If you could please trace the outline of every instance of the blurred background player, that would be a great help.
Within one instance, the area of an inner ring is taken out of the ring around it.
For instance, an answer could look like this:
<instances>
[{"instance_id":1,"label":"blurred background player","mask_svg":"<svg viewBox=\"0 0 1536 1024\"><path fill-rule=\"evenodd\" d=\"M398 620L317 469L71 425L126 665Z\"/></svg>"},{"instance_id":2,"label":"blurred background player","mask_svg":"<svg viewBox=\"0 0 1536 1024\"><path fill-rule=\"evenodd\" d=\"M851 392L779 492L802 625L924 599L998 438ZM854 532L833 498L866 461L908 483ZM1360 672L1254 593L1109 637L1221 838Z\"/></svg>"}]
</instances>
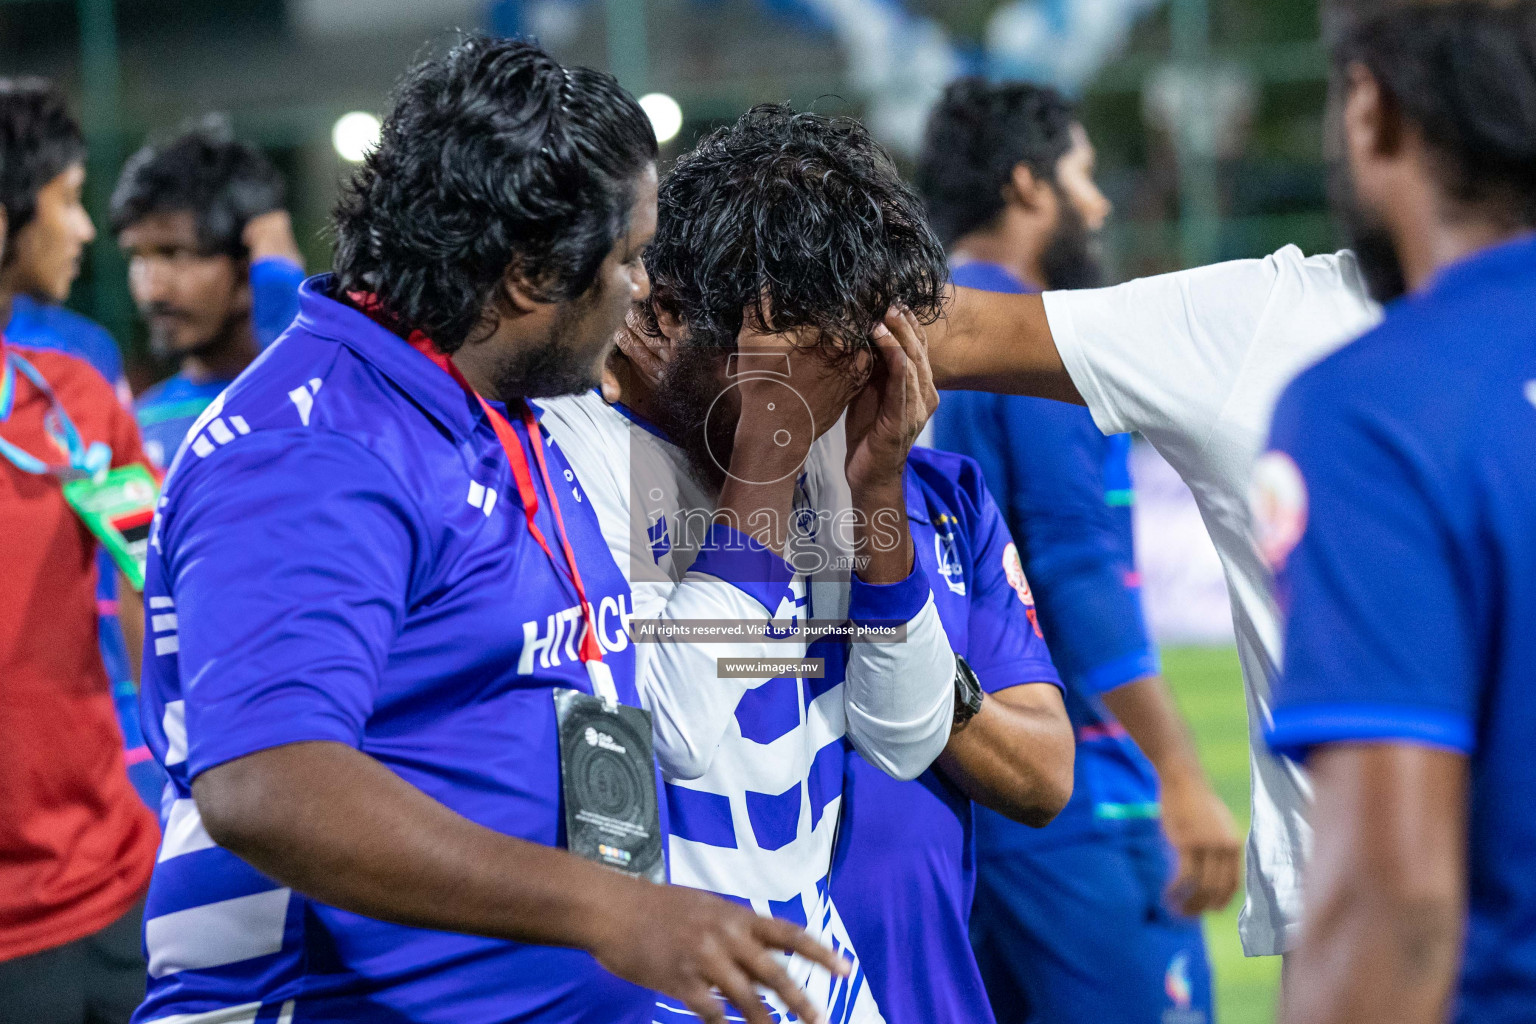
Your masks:
<instances>
[{"instance_id":1,"label":"blurred background player","mask_svg":"<svg viewBox=\"0 0 1536 1024\"><path fill-rule=\"evenodd\" d=\"M1280 1014L1287 1024L1517 1024L1536 1013L1536 874L1531 869L1536 840L1536 699L1536 261L1536 3L1331 1L1329 132L1337 164L1333 200L1376 298L1388 304L1381 326L1304 373L1288 388L1276 411L1272 446L1255 473L1256 513L1266 554L1277 569L1287 615L1286 658L1269 740L1282 752L1306 759L1316 791L1314 855L1306 873L1306 911L1299 949L1292 955Z\"/></svg>"},{"instance_id":2,"label":"blurred background player","mask_svg":"<svg viewBox=\"0 0 1536 1024\"><path fill-rule=\"evenodd\" d=\"M1001 1022L1072 1020L1157 1024L1172 1010L1194 1023L1211 1015L1210 973L1198 914L1227 904L1239 885L1240 843L1230 813L1215 795L1160 671L1142 612L1132 541L1129 434L1102 435L1085 408L1036 398L957 391L946 393L935 419L935 445L977 458L991 490L999 496L1039 607L1039 622L1068 686L1068 707L1078 740L1074 791L1067 809L1047 828L1034 831L985 808L978 812L979 877L971 930L994 1010ZM1009 293L1097 286L1102 278L1095 241L1111 208L1093 180L1094 151L1071 105L1051 88L967 78L951 85L932 116L916 177L936 230L950 251L955 285Z\"/></svg>"},{"instance_id":3,"label":"blurred background player","mask_svg":"<svg viewBox=\"0 0 1536 1024\"><path fill-rule=\"evenodd\" d=\"M61 306L79 273L84 249L95 237L95 228L80 201L85 178L85 148L79 125L66 109L62 96L45 80L29 79L0 81L0 95L17 118L11 130L29 133L38 143L18 150L24 154L6 171L17 211L10 224L5 257L0 263L0 292L9 297L10 313L3 332L9 342L17 346L65 352L88 361L109 383L126 408L132 403L119 349L109 333L93 321ZM98 553L98 626L101 657L113 687L131 781L150 807L157 807L163 778L144 744L137 711L137 682L142 625L137 615L120 616L117 570L104 550ZM124 595L129 609L137 611L135 595Z\"/></svg>"},{"instance_id":4,"label":"blurred background player","mask_svg":"<svg viewBox=\"0 0 1536 1024\"><path fill-rule=\"evenodd\" d=\"M95 229L81 202L85 176L85 146L80 127L66 108L61 93L43 79L0 80L0 95L16 108L29 107L36 122L30 129L43 141L29 150L32 156L7 171L28 198L17 202L21 209L11 220L5 258L0 264L0 286L10 298L9 321L4 325L7 338L13 343L65 351L85 359L112 385L126 406L131 400L120 351L112 336L98 324L62 306L80 270L86 246L96 237Z\"/></svg>"},{"instance_id":5,"label":"blurred background player","mask_svg":"<svg viewBox=\"0 0 1536 1024\"><path fill-rule=\"evenodd\" d=\"M120 1024L127 1021L144 992L144 963L140 949L141 907L159 836L154 817L129 785L111 685L98 642L97 541L65 500L61 484L79 474L144 461L135 425L107 380L82 357L50 348L24 347L0 337L0 678L0 732L6 747L0 762L0 1022L7 1024ZM62 300L93 231L79 200L83 179L83 142L57 94L40 82L0 84L0 321L6 320L17 291ZM45 315L38 319L57 325L70 321Z\"/></svg>"},{"instance_id":6,"label":"blurred background player","mask_svg":"<svg viewBox=\"0 0 1536 1024\"><path fill-rule=\"evenodd\" d=\"M288 213L283 209L285 187L279 172L259 150L233 139L222 121L212 119L165 142L146 145L126 162L111 199L111 227L128 260L130 293L149 330L150 348L158 359L176 364L174 375L145 391L137 401L137 414L147 453L158 466L167 467L191 425L211 401L291 323L298 309L298 287L305 275Z\"/></svg>"}]
</instances>

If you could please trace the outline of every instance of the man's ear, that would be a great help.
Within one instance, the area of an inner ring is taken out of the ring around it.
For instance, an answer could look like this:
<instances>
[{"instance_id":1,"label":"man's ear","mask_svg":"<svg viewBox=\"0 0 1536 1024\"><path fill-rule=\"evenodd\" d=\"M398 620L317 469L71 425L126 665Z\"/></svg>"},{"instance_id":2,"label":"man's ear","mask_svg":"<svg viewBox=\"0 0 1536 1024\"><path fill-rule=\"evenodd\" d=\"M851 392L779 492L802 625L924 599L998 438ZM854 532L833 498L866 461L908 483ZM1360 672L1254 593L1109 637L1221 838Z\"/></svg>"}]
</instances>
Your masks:
<instances>
[{"instance_id":1,"label":"man's ear","mask_svg":"<svg viewBox=\"0 0 1536 1024\"><path fill-rule=\"evenodd\" d=\"M1038 210L1045 201L1041 192L1049 190L1049 184L1036 176L1027 164L1020 163L1015 165L1007 182L1004 186L1005 200L1011 199L1030 211Z\"/></svg>"},{"instance_id":2,"label":"man's ear","mask_svg":"<svg viewBox=\"0 0 1536 1024\"><path fill-rule=\"evenodd\" d=\"M238 297L239 307L248 313L254 308L254 290L251 283L251 260L247 257L233 257L234 269L235 293Z\"/></svg>"},{"instance_id":3,"label":"man's ear","mask_svg":"<svg viewBox=\"0 0 1536 1024\"><path fill-rule=\"evenodd\" d=\"M501 295L507 305L507 311L516 316L531 314L547 303L540 300L521 274L510 271L503 276L501 284Z\"/></svg>"},{"instance_id":4,"label":"man's ear","mask_svg":"<svg viewBox=\"0 0 1536 1024\"><path fill-rule=\"evenodd\" d=\"M1397 156L1404 143L1404 124L1399 107L1375 76L1363 64L1355 62L1346 69L1346 92L1342 114L1346 152L1355 167L1359 167L1371 161Z\"/></svg>"},{"instance_id":5,"label":"man's ear","mask_svg":"<svg viewBox=\"0 0 1536 1024\"><path fill-rule=\"evenodd\" d=\"M671 344L675 345L683 339L686 333L686 329L683 323L664 302L659 302L654 295L651 300L653 310L657 324L662 333Z\"/></svg>"}]
</instances>

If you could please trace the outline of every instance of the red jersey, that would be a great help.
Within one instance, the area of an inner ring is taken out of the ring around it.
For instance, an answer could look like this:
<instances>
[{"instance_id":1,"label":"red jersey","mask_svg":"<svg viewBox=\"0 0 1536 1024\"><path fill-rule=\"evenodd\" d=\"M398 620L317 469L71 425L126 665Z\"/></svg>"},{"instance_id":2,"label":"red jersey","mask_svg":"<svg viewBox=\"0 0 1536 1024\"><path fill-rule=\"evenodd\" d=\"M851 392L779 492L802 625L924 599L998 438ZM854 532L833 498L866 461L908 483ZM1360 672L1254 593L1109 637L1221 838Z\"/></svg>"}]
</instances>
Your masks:
<instances>
[{"instance_id":1,"label":"red jersey","mask_svg":"<svg viewBox=\"0 0 1536 1024\"><path fill-rule=\"evenodd\" d=\"M0 454L0 961L55 947L96 932L124 914L146 890L158 843L158 824L130 785L110 685L97 647L96 541L65 501L58 478L25 473ZM87 445L98 440L112 446L112 466L146 462L134 421L104 379L85 362L62 353L16 348L48 383ZM24 374L17 373L11 415L0 423L0 437L51 465L68 461L44 427L51 402Z\"/></svg>"}]
</instances>

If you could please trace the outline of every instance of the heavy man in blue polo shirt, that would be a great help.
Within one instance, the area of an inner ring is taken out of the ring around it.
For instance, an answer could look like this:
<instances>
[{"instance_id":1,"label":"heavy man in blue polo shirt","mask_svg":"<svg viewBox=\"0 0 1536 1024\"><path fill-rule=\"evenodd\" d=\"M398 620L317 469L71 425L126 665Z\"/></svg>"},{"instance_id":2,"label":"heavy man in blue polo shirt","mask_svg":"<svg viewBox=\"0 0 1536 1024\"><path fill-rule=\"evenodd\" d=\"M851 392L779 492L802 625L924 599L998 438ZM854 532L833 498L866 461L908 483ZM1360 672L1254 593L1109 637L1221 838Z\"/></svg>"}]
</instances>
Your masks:
<instances>
[{"instance_id":1,"label":"heavy man in blue polo shirt","mask_svg":"<svg viewBox=\"0 0 1536 1024\"><path fill-rule=\"evenodd\" d=\"M1269 735L1274 749L1306 760L1315 790L1314 837L1300 947L1293 955L1281 1019L1292 1024L1516 1024L1536 1016L1536 762L1531 749L1536 726L1536 253L1536 2L1394 3L1336 0L1330 4L1333 150L1344 160L1334 196L1375 297L1387 303L1383 324L1296 378L1276 408L1271 451L1258 462L1254 487L1262 548L1279 573L1280 598L1288 613L1284 667Z\"/></svg>"},{"instance_id":2,"label":"heavy man in blue polo shirt","mask_svg":"<svg viewBox=\"0 0 1536 1024\"><path fill-rule=\"evenodd\" d=\"M801 1017L816 1018L781 966L780 951L793 950L841 973L839 962L797 928L693 890L660 885L597 865L628 863L630 834L662 847L649 728L623 730L638 715L633 650L623 628L630 593L560 449L540 431L524 399L591 388L626 308L650 290L640 255L655 226L656 140L641 108L604 73L562 67L530 44L472 38L408 74L380 141L338 205L336 275L306 282L296 325L199 417L171 470L152 537L145 698L147 740L172 779L162 847L145 911L150 992L135 1021L605 1024L649 1021L657 989L683 1001L706 1020L724 1021L716 988L755 1024L768 1024L755 985L774 988ZM588 845L590 860L561 848L616 822L631 832Z\"/></svg>"}]
</instances>

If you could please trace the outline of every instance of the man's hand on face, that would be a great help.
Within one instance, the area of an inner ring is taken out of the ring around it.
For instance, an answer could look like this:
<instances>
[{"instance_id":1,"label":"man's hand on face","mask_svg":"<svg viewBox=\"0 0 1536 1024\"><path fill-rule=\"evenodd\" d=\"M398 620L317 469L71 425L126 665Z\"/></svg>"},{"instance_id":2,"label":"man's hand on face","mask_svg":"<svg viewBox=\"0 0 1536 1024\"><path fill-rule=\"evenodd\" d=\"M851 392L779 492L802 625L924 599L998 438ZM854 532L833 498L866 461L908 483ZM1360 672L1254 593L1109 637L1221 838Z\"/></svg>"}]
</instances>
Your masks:
<instances>
[{"instance_id":1,"label":"man's hand on face","mask_svg":"<svg viewBox=\"0 0 1536 1024\"><path fill-rule=\"evenodd\" d=\"M751 1024L770 1024L772 1018L756 991L759 985L769 988L801 1019L813 1023L822 1019L802 989L789 977L779 953L793 952L843 977L848 966L831 950L817 943L808 933L788 922L764 917L707 893L675 885L633 887L634 903L613 916L611 925L591 951L601 964L619 976L682 1001L705 1022L724 1024L728 1019L721 995Z\"/></svg>"},{"instance_id":2,"label":"man's hand on face","mask_svg":"<svg viewBox=\"0 0 1536 1024\"><path fill-rule=\"evenodd\" d=\"M857 573L860 579L872 584L892 584L907 578L915 562L904 497L905 464L912 446L939 401L928 362L925 334L910 310L889 311L872 338L878 360L866 384L850 403L846 420L847 458L845 469L855 509L855 545L861 560Z\"/></svg>"},{"instance_id":3,"label":"man's hand on face","mask_svg":"<svg viewBox=\"0 0 1536 1024\"><path fill-rule=\"evenodd\" d=\"M738 413L734 424L719 422L722 429L730 429L733 438L729 464L718 502L717 516L772 549L782 552L787 541L796 482L814 441L840 419L859 382L867 375L867 362L859 361L853 366L829 352L814 328L799 328L776 334L762 333L745 324L720 383L719 398L704 416L707 435L716 419Z\"/></svg>"},{"instance_id":4,"label":"man's hand on face","mask_svg":"<svg viewBox=\"0 0 1536 1024\"><path fill-rule=\"evenodd\" d=\"M908 454L939 401L928 359L926 334L914 315L907 309L889 311L882 324L877 325L873 338L878 360L868 382L848 406L846 473L855 497L872 488L900 487Z\"/></svg>"},{"instance_id":5,"label":"man's hand on face","mask_svg":"<svg viewBox=\"0 0 1536 1024\"><path fill-rule=\"evenodd\" d=\"M643 303L632 306L615 338L615 357L611 358L605 368L602 384L602 396L611 404L620 401L622 394L622 374L631 374L653 392L659 388L672 354L672 340L659 333L653 334L642 328Z\"/></svg>"},{"instance_id":6,"label":"man's hand on face","mask_svg":"<svg viewBox=\"0 0 1536 1024\"><path fill-rule=\"evenodd\" d=\"M861 358L850 367L827 352L814 328L798 328L776 334L761 333L744 324L725 385L738 389L740 416L737 423L731 473L743 479L767 482L798 472L815 441L841 418L859 383L868 376L869 359Z\"/></svg>"}]
</instances>

